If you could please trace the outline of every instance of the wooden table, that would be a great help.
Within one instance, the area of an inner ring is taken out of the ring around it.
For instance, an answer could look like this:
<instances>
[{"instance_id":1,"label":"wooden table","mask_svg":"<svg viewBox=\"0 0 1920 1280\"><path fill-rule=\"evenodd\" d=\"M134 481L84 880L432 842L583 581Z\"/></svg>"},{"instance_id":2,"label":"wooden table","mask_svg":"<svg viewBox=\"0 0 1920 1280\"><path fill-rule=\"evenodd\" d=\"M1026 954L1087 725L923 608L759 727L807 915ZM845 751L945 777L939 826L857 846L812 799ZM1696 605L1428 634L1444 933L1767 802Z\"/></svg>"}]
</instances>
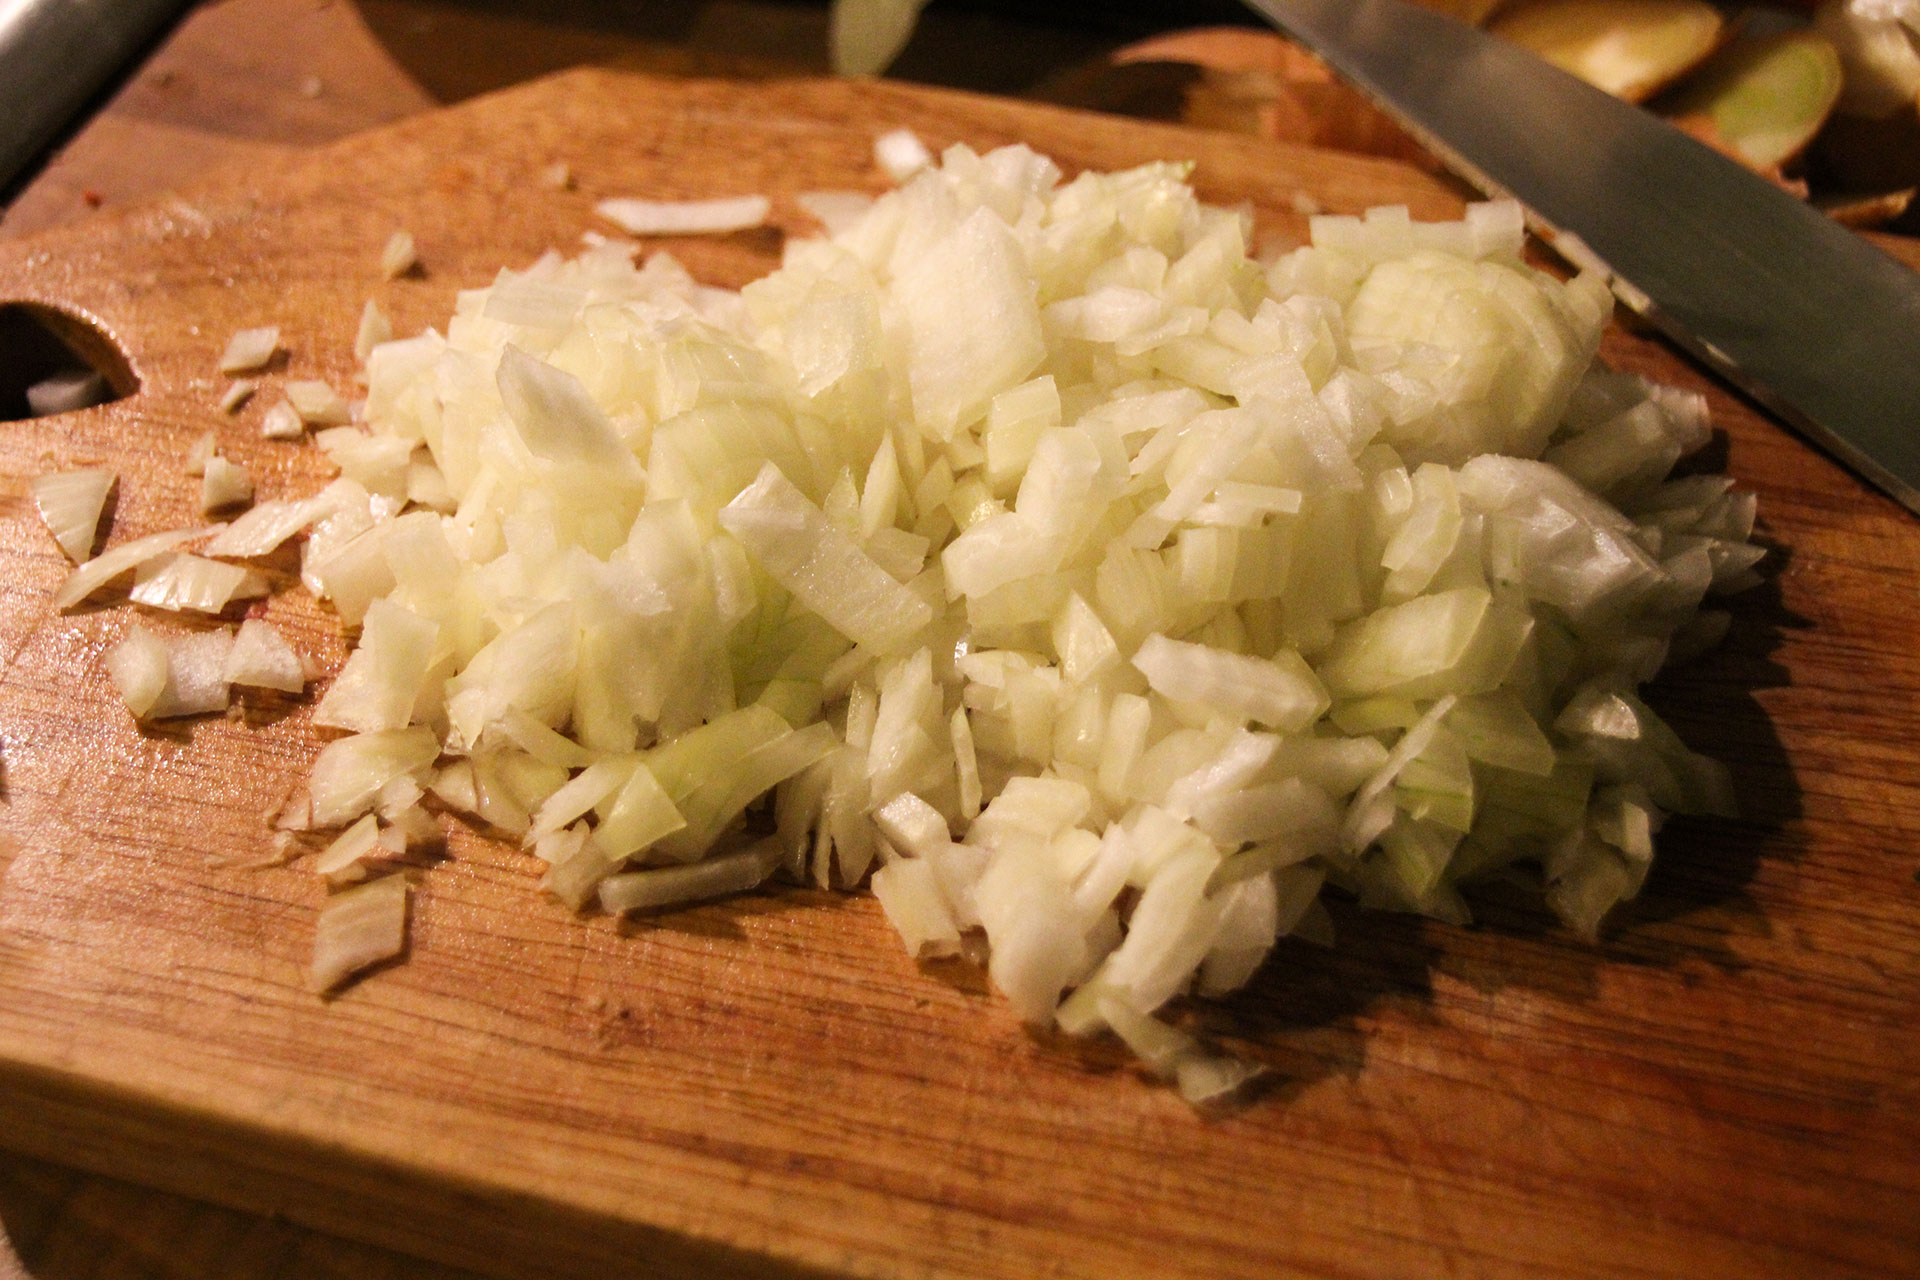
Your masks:
<instances>
[{"instance_id":1,"label":"wooden table","mask_svg":"<svg viewBox=\"0 0 1920 1280\"><path fill-rule=\"evenodd\" d=\"M219 164L240 164L326 141L560 67L590 61L672 72L751 74L775 68L819 70L825 37L819 10L731 2L697 6L613 32L538 24L471 9L400 0L365 0L357 5L309 0L229 0L197 10L133 81L0 219L0 234L16 235L93 216L93 212L164 192ZM13 1156L0 1155L0 1220L35 1280L100 1280L120 1276L206 1277L451 1276L466 1274L297 1228ZM1056 35L1053 45L1026 50L1037 78L1051 58L1068 63L1096 44ZM1011 88L1005 66L976 72L987 88ZM0 1280L20 1267L0 1250Z\"/></svg>"}]
</instances>

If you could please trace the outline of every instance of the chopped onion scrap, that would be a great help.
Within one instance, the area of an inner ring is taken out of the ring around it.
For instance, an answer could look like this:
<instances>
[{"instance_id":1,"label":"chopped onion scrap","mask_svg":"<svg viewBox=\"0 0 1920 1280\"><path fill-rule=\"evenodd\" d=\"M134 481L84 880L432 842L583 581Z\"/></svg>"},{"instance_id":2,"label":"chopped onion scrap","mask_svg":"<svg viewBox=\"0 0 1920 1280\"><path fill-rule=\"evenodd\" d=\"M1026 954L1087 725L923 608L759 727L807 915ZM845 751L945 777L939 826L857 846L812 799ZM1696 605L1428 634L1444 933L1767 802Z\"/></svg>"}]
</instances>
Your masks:
<instances>
[{"instance_id":1,"label":"chopped onion scrap","mask_svg":"<svg viewBox=\"0 0 1920 1280\"><path fill-rule=\"evenodd\" d=\"M320 380L294 380L287 383L285 387L287 402L307 426L335 426L347 423L351 419L347 403L330 384Z\"/></svg>"},{"instance_id":2,"label":"chopped onion scrap","mask_svg":"<svg viewBox=\"0 0 1920 1280\"><path fill-rule=\"evenodd\" d=\"M117 578L195 538L201 537L219 528L213 527L177 530L157 533L114 548L81 565L64 581L53 597L55 608L65 610L74 607Z\"/></svg>"},{"instance_id":3,"label":"chopped onion scrap","mask_svg":"<svg viewBox=\"0 0 1920 1280\"><path fill-rule=\"evenodd\" d=\"M93 407L111 398L111 389L105 378L97 372L82 369L53 374L28 386L25 393L30 413L37 418Z\"/></svg>"},{"instance_id":4,"label":"chopped onion scrap","mask_svg":"<svg viewBox=\"0 0 1920 1280\"><path fill-rule=\"evenodd\" d=\"M748 195L738 197L704 200L671 201L634 198L608 198L595 204L595 212L633 235L719 234L754 228L764 224L770 212L770 203L765 196Z\"/></svg>"},{"instance_id":5,"label":"chopped onion scrap","mask_svg":"<svg viewBox=\"0 0 1920 1280\"><path fill-rule=\"evenodd\" d=\"M91 558L102 514L117 477L114 471L104 468L86 468L71 471L46 473L33 477L30 486L36 509L61 549L75 565L83 564Z\"/></svg>"},{"instance_id":6,"label":"chopped onion scrap","mask_svg":"<svg viewBox=\"0 0 1920 1280\"><path fill-rule=\"evenodd\" d=\"M234 634L224 629L166 637L137 625L104 657L105 668L130 712L141 721L225 711L229 697L226 669Z\"/></svg>"},{"instance_id":7,"label":"chopped onion scrap","mask_svg":"<svg viewBox=\"0 0 1920 1280\"><path fill-rule=\"evenodd\" d=\"M258 385L254 379L238 378L231 382L222 395L218 405L223 412L231 414L238 411L257 391Z\"/></svg>"},{"instance_id":8,"label":"chopped onion scrap","mask_svg":"<svg viewBox=\"0 0 1920 1280\"><path fill-rule=\"evenodd\" d=\"M332 895L318 916L314 952L308 975L310 989L321 994L331 993L355 973L399 955L405 947L409 891L404 875L394 873Z\"/></svg>"},{"instance_id":9,"label":"chopped onion scrap","mask_svg":"<svg viewBox=\"0 0 1920 1280\"><path fill-rule=\"evenodd\" d=\"M1324 885L1371 905L1465 922L1464 882L1521 864L1539 868L1546 904L1586 935L1641 885L1664 814L1730 809L1725 769L1689 751L1636 694L1673 654L1716 634L1703 599L1754 581L1753 502L1717 478L1668 474L1708 433L1698 399L1594 365L1609 295L1595 276L1561 281L1525 265L1518 207L1480 204L1458 223L1414 224L1401 209L1313 220L1313 243L1264 267L1249 256L1249 218L1199 204L1174 164L1071 178L1023 146L914 161L896 139L900 189L832 212L830 237L789 243L780 269L736 294L699 285L672 258L602 241L462 293L447 328L370 348L364 421L316 437L344 474L316 499L262 504L212 542L212 555L255 556L304 530L302 579L362 633L315 719L349 732L320 753L303 813L320 829L354 825L322 863L339 879L420 824L422 792L528 845L560 902L621 913L754 889L769 877L873 891L913 955L978 954L1019 1017L1085 1034L1108 1028L1195 1102L1231 1093L1252 1069L1212 1053L1160 1016L1170 1001L1236 990L1284 935L1329 942ZM402 945L406 887L393 876L337 895L323 919L314 983L323 988ZM756 225L758 200L614 206L646 233ZM298 688L286 657L244 628L221 678ZM133 640L111 664L130 702L158 696L152 646ZM165 535L61 593L70 602L190 535Z\"/></svg>"},{"instance_id":10,"label":"chopped onion scrap","mask_svg":"<svg viewBox=\"0 0 1920 1280\"><path fill-rule=\"evenodd\" d=\"M266 367L280 350L280 330L276 325L240 330L234 333L218 361L218 371L224 374L238 374L252 372Z\"/></svg>"},{"instance_id":11,"label":"chopped onion scrap","mask_svg":"<svg viewBox=\"0 0 1920 1280\"><path fill-rule=\"evenodd\" d=\"M225 661L222 674L229 684L271 689L292 693L302 692L309 677L305 663L273 625L263 619L251 618L241 623Z\"/></svg>"},{"instance_id":12,"label":"chopped onion scrap","mask_svg":"<svg viewBox=\"0 0 1920 1280\"><path fill-rule=\"evenodd\" d=\"M296 409L290 402L283 400L272 405L262 417L261 433L264 438L288 440L301 438L305 430L305 423Z\"/></svg>"},{"instance_id":13,"label":"chopped onion scrap","mask_svg":"<svg viewBox=\"0 0 1920 1280\"><path fill-rule=\"evenodd\" d=\"M170 551L140 564L129 597L136 603L167 610L188 610L208 614L218 614L235 600L258 598L269 593L266 578L256 571L180 551Z\"/></svg>"},{"instance_id":14,"label":"chopped onion scrap","mask_svg":"<svg viewBox=\"0 0 1920 1280\"><path fill-rule=\"evenodd\" d=\"M247 503L252 500L253 487L251 478L245 470L216 453L211 453L202 464L201 510L205 513L210 514L221 509Z\"/></svg>"},{"instance_id":15,"label":"chopped onion scrap","mask_svg":"<svg viewBox=\"0 0 1920 1280\"><path fill-rule=\"evenodd\" d=\"M412 234L404 230L395 230L384 245L380 257L380 265L383 276L389 280L397 279L413 270L419 263L416 243Z\"/></svg>"}]
</instances>

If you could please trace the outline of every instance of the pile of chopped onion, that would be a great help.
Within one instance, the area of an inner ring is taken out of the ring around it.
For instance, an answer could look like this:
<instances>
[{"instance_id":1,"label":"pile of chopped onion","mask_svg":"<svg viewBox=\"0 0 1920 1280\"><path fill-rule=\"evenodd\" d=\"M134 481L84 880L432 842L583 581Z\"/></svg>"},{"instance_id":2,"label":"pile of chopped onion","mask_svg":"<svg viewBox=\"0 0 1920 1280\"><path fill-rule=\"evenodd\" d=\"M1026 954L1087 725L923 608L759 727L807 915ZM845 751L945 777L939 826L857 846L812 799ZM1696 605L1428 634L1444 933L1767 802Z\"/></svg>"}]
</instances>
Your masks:
<instances>
[{"instance_id":1,"label":"pile of chopped onion","mask_svg":"<svg viewBox=\"0 0 1920 1280\"><path fill-rule=\"evenodd\" d=\"M1524 265L1517 207L1476 205L1460 223L1415 225L1401 209L1313 220L1313 243L1265 265L1250 258L1247 216L1199 204L1174 164L1072 178L1024 146L980 155L960 145L863 208L836 192L833 235L789 243L781 268L737 294L700 286L668 256L602 243L570 262L554 255L461 295L448 329L371 347L362 420L315 436L342 474L320 498L257 506L206 549L246 558L304 532L303 580L361 634L315 718L346 733L320 754L306 810L315 826L349 828L324 859L336 883L405 847L426 795L520 841L549 866L542 884L567 905L624 912L750 889L768 877L873 891L912 953L979 955L1018 1016L1083 1034L1107 1028L1196 1102L1235 1088L1248 1073L1159 1018L1169 1000L1239 988L1282 935L1330 938L1323 885L1375 906L1466 921L1460 884L1522 863L1540 868L1547 903L1582 934L1641 886L1664 814L1730 810L1725 771L1685 748L1635 692L1672 657L1705 648L1726 626L1702 599L1754 581L1753 501L1716 476L1668 476L1709 434L1702 400L1594 365L1610 297L1595 277L1559 280ZM387 895L369 954L398 946Z\"/></svg>"}]
</instances>

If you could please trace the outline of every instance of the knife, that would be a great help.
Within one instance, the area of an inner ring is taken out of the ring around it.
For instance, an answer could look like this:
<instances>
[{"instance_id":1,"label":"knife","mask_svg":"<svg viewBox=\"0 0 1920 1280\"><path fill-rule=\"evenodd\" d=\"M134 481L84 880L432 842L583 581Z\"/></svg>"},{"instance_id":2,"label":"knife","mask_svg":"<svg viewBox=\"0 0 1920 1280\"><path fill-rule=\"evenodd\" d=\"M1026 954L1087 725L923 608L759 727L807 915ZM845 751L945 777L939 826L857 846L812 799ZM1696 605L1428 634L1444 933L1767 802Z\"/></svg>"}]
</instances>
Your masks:
<instances>
[{"instance_id":1,"label":"knife","mask_svg":"<svg viewBox=\"0 0 1920 1280\"><path fill-rule=\"evenodd\" d=\"M1452 168L1484 191L1518 199L1543 237L1575 266L1601 269L1624 305L1647 318L1677 343L1914 512L1920 512L1920 276L1806 204L1660 120L1552 66L1531 53L1405 0L1245 0L1252 8L1320 55Z\"/></svg>"},{"instance_id":2,"label":"knife","mask_svg":"<svg viewBox=\"0 0 1920 1280\"><path fill-rule=\"evenodd\" d=\"M0 203L14 196L29 169L89 103L165 31L184 5L183 0L0 0L0 123Z\"/></svg>"}]
</instances>

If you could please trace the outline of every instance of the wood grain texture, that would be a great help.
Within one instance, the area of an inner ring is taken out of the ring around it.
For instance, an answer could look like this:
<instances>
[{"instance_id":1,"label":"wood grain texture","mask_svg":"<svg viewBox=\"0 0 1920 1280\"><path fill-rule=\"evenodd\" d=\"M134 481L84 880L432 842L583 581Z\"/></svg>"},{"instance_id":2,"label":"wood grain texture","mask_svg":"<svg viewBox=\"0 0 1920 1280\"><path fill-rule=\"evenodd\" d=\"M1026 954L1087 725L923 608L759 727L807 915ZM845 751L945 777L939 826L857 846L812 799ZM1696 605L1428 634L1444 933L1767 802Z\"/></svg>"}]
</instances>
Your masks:
<instances>
[{"instance_id":1,"label":"wood grain texture","mask_svg":"<svg viewBox=\"0 0 1920 1280\"><path fill-rule=\"evenodd\" d=\"M476 1280L473 1272L449 1268L313 1232L286 1222L243 1213L10 1154L0 1186L0 1210L19 1253L18 1260L0 1243L0 1280L260 1280Z\"/></svg>"},{"instance_id":2,"label":"wood grain texture","mask_svg":"<svg viewBox=\"0 0 1920 1280\"><path fill-rule=\"evenodd\" d=\"M769 191L784 228L804 227L790 196L813 187L880 186L867 152L876 127L906 122L935 142L1028 139L1073 167L1190 157L1211 199L1249 199L1273 235L1298 235L1297 194L1339 211L1399 200L1432 217L1455 207L1440 183L1390 164L957 95L859 83L689 84L583 72L251 170L121 218L0 247L0 301L35 300L85 314L131 355L141 393L100 410L0 430L0 1144L499 1275L1228 1276L1859 1276L1910 1273L1920 1262L1920 891L1911 834L1920 824L1920 658L1914 655L1920 524L1648 343L1617 332L1609 358L1707 391L1731 472L1761 493L1764 532L1779 549L1768 586L1739 600L1727 648L1664 681L1659 700L1690 740L1733 764L1746 820L1669 825L1650 885L1597 949L1571 939L1520 898L1489 890L1475 930L1341 912L1338 950L1283 945L1252 988L1193 1023L1274 1068L1272 1089L1232 1115L1197 1117L1110 1046L1028 1035L970 972L908 963L870 902L792 890L627 925L575 919L535 894L531 860L456 827L449 860L421 877L409 961L322 1005L300 983L320 893L307 872L234 866L262 849L265 815L317 749L302 706L268 702L170 734L140 734L116 706L98 658L134 618L126 607L52 617L45 600L65 568L28 507L25 478L49 466L111 461L123 474L114 541L193 518L184 452L208 428L275 495L319 479L312 452L256 438L260 404L222 418L212 360L234 327L278 321L290 352L285 376L350 377L353 320L374 295L405 331L445 319L454 291L577 237L599 195ZM672 245L704 280L736 285L773 265L778 235ZM324 664L344 653L335 623L294 593L268 613ZM421 242L426 276L382 284L378 248L402 224ZM574 167L578 191L550 192L530 178L555 158Z\"/></svg>"}]
</instances>

